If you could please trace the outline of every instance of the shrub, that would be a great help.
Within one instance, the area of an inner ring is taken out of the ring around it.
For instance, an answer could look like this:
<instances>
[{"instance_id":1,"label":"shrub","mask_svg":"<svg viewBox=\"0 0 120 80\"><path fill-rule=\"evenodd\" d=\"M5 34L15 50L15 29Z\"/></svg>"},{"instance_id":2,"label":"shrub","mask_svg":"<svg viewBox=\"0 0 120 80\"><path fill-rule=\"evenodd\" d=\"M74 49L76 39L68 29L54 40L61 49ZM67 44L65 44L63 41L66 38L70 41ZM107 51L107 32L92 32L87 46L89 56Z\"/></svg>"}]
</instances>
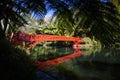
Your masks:
<instances>
[{"instance_id":1,"label":"shrub","mask_svg":"<svg viewBox=\"0 0 120 80\"><path fill-rule=\"evenodd\" d=\"M34 61L27 55L26 51L16 47L16 48L13 46L12 45L8 40L4 39L0 40L0 71L2 75L1 74L1 79L6 80L34 80L36 79L36 75L35 74L36 68L34 64Z\"/></svg>"}]
</instances>

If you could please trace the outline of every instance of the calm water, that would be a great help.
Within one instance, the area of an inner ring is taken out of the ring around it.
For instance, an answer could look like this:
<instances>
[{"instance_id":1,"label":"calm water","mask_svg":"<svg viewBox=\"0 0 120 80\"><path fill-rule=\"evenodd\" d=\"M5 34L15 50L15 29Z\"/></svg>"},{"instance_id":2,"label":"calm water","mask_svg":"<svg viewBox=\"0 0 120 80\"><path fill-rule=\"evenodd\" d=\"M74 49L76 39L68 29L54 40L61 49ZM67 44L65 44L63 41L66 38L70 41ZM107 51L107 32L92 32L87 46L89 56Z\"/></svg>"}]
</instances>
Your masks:
<instances>
[{"instance_id":1,"label":"calm water","mask_svg":"<svg viewBox=\"0 0 120 80\"><path fill-rule=\"evenodd\" d=\"M31 55L36 61L38 67L38 71L36 73L38 77L38 80L120 80L120 49L105 49L101 50L100 48L96 48L82 49L75 49L75 50L70 47L47 47L47 48L39 46L37 46L31 50Z\"/></svg>"}]
</instances>

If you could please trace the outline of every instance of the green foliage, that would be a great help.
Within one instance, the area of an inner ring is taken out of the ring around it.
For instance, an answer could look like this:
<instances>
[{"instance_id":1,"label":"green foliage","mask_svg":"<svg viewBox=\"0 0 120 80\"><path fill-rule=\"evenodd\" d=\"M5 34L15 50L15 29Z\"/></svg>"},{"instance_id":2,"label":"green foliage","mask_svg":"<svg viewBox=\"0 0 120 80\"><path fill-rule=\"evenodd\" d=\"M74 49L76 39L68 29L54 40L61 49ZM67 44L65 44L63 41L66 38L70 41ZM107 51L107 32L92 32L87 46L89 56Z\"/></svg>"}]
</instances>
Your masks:
<instances>
[{"instance_id":1,"label":"green foliage","mask_svg":"<svg viewBox=\"0 0 120 80\"><path fill-rule=\"evenodd\" d=\"M78 26L77 27L75 33L76 31L75 35L80 35L76 33L80 33L81 28L82 30L82 31L86 33L90 38L95 38L96 40L101 42L102 44L102 46L111 46L116 42L120 42L120 30L119 32L120 28L120 14L118 12L117 8L113 4L109 2L107 3L103 3L98 0L84 0L84 1L76 3L77 5L74 6L78 9L74 9L73 7L73 11L76 12L74 17L76 21ZM79 6L81 5L82 7ZM85 5L82 5L83 4Z\"/></svg>"},{"instance_id":2,"label":"green foliage","mask_svg":"<svg viewBox=\"0 0 120 80\"><path fill-rule=\"evenodd\" d=\"M11 0L3 1L5 0L1 1L0 2L0 11L1 9L0 17L0 38L1 38L5 37L8 31L14 31L19 28L18 27L27 23L26 19L22 18L27 15L24 14L31 14L31 16L35 18L39 16L43 17L45 13L47 5L48 6L50 10L51 9L55 10L54 15L56 18L55 23L49 26L53 28L46 29L44 30L47 30L40 33L46 33L61 35L72 36L81 36L82 32L86 33L90 38L93 38L93 36L96 40L101 42L103 46L111 46L117 42L120 42L120 21L119 0L108 2L104 3L99 0L57 0L40 0L42 1L36 0L26 0L18 1ZM35 15L33 16L32 12L33 13L34 11ZM41 21L41 25L43 22L45 21ZM49 32L52 30L54 30L53 32ZM39 34L40 32L41 31L37 31Z\"/></svg>"},{"instance_id":3,"label":"green foliage","mask_svg":"<svg viewBox=\"0 0 120 80\"><path fill-rule=\"evenodd\" d=\"M45 11L45 7L44 0L38 1L40 0L31 1L33 0L25 0L27 1L23 0L19 1L20 0L15 1L17 0L6 0L8 1L4 0L6 1L0 1L0 11L1 9L0 16L0 32L1 36L0 37L5 37L5 34L8 34L5 32L9 29L11 29L11 31L15 31L13 30L17 28L18 30L18 27L23 26L25 24L27 24L27 21L22 17L26 15L23 14L32 14L33 12L37 14L37 17L39 13L39 16L43 16L43 15ZM35 17L34 15L33 17Z\"/></svg>"},{"instance_id":4,"label":"green foliage","mask_svg":"<svg viewBox=\"0 0 120 80\"><path fill-rule=\"evenodd\" d=\"M115 5L110 2L105 2L107 3L100 2L100 0L84 0L78 1L80 0L75 0L76 2L69 1L65 0L70 4L68 5L72 5L72 7L67 10L66 9L67 7L63 6L65 7L64 10L62 6L61 11L59 9L55 11L55 14L56 20L49 25L48 29L45 29L45 31L49 33L50 33L53 29L52 34L62 35L73 36L80 36L80 38L82 34L85 34L92 39L94 39L99 42L101 42L103 48L104 47L109 47L113 46L116 42L120 42L120 23L120 18L119 9ZM55 4L58 5L62 5L60 4ZM117 0L115 3L117 4ZM52 27L51 25L52 23ZM54 30L53 28L54 26Z\"/></svg>"}]
</instances>

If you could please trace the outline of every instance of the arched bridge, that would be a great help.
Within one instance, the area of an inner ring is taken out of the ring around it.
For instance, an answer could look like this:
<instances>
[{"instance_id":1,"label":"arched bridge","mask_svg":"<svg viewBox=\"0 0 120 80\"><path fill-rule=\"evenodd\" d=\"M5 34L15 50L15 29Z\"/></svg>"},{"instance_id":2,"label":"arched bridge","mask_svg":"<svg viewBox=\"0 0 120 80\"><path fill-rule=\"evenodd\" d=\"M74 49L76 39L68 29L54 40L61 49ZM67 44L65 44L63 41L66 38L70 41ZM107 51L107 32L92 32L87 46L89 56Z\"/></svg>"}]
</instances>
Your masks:
<instances>
[{"instance_id":1,"label":"arched bridge","mask_svg":"<svg viewBox=\"0 0 120 80\"><path fill-rule=\"evenodd\" d=\"M79 44L81 40L81 38L76 37L72 37L62 36L52 35L38 34L24 34L20 32L16 33L14 33L12 41L17 45L18 45L22 42L29 42L29 46L26 48L29 49L38 44L41 42L46 41L72 41L73 43L73 48L77 47Z\"/></svg>"}]
</instances>

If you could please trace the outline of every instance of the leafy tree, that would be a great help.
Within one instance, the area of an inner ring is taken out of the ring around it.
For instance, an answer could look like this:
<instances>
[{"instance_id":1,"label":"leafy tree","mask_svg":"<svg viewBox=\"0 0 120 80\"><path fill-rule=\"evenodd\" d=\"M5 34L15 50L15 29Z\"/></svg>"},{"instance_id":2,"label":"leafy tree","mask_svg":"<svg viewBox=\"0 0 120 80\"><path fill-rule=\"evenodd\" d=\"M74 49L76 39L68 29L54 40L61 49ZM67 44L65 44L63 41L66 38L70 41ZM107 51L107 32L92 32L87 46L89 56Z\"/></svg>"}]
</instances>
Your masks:
<instances>
[{"instance_id":1,"label":"leafy tree","mask_svg":"<svg viewBox=\"0 0 120 80\"><path fill-rule=\"evenodd\" d=\"M54 24L58 30L58 34L63 35L67 34L68 35L72 34L74 36L81 36L82 33L86 33L87 35L88 36L93 39L94 38L98 41L100 41L101 42L103 46L112 46L116 41L119 42L120 35L119 37L120 31L120 15L118 11L118 10L115 5L110 2L101 2L101 0L68 0L59 1L52 2L52 0L48 0L51 8L55 10L55 16L57 16L57 17ZM63 6L64 7L59 7L59 6ZM54 5L55 3L55 7Z\"/></svg>"},{"instance_id":2,"label":"leafy tree","mask_svg":"<svg viewBox=\"0 0 120 80\"><path fill-rule=\"evenodd\" d=\"M40 0L34 0L36 1L30 0L1 0L0 3L0 12L1 10L0 15L0 23L1 21L0 26L0 36L1 38L5 37L6 33L9 28L9 26L12 30L17 27L16 25L20 26L26 23L27 23L23 17L22 17L25 13L32 14L33 12L37 14L38 16L38 13L41 17L44 13L45 9L44 0L38 1Z\"/></svg>"},{"instance_id":3,"label":"leafy tree","mask_svg":"<svg viewBox=\"0 0 120 80\"><path fill-rule=\"evenodd\" d=\"M88 37L94 38L102 43L103 46L109 46L113 44L117 41L119 41L120 35L119 37L120 32L119 29L120 31L120 26L119 24L120 20L120 16L118 12L118 8L117 10L116 6L109 2L104 2L106 3L99 1L101 0L75 0L72 2L68 2L66 3L71 3L72 7L71 6L71 10L74 15L73 17L75 25L77 25L75 29L75 33L74 36L78 36L82 35L79 33L83 32L86 33ZM62 20L61 18L59 22ZM69 14L68 17L70 17ZM65 26L64 23L63 25ZM64 0L66 1L68 0ZM71 1L73 0L69 0Z\"/></svg>"},{"instance_id":4,"label":"leafy tree","mask_svg":"<svg viewBox=\"0 0 120 80\"><path fill-rule=\"evenodd\" d=\"M3 0L5 1L0 1L0 11L1 9L0 18L0 27L1 37L4 37L7 32L8 29L15 29L16 25L20 26L27 22L23 18L24 13L31 14L31 15L36 14L34 17L37 17L38 15L42 16L43 15L46 8L55 10L55 14L57 17L56 22L58 29L58 33L62 35L65 34L69 35L74 34L72 30L76 29L75 30L74 36L80 36L81 30L87 33L89 37L93 38L94 36L95 38L95 39L99 41L104 45L114 44L117 41L119 41L119 37L120 31L119 33L120 28L119 26L120 18L118 12L118 10L115 5L114 5L110 2L101 2L101 0L61 0L40 0L42 1L36 0L14 0ZM10 28L7 27L12 27ZM76 26L73 26L74 25Z\"/></svg>"}]
</instances>

